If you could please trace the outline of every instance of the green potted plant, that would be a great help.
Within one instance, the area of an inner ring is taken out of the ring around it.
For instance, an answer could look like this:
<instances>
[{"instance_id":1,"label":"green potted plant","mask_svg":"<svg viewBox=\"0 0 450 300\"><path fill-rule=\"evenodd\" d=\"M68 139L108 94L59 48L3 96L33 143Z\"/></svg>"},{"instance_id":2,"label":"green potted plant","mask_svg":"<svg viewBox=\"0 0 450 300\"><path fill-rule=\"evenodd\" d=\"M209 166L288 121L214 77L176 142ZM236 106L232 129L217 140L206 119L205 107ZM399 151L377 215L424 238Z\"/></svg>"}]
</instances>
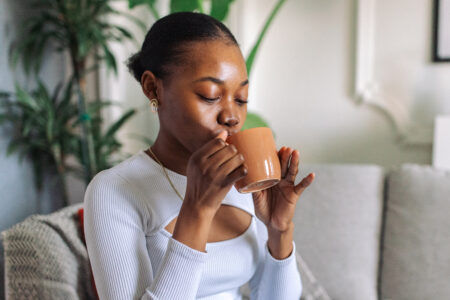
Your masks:
<instances>
[{"instance_id":1,"label":"green potted plant","mask_svg":"<svg viewBox=\"0 0 450 300\"><path fill-rule=\"evenodd\" d=\"M79 146L71 149L81 165L86 183L90 181L97 172L112 165L111 154L120 150L121 145L114 136L117 130L133 116L135 110L128 110L106 131L102 130L103 120L101 114L101 109L110 103L94 99L87 99L86 92L86 74L96 70L103 60L109 68L116 72L117 70L115 58L109 47L109 43L133 39L132 33L126 28L108 21L108 17L113 15L128 18L142 28L146 28L142 22L129 14L115 10L111 5L114 0L74 0L70 1L52 0L32 0L27 3L33 10L34 14L25 21L17 39L10 47L10 61L14 67L20 60L27 74L37 76L42 64L44 49L49 44L55 52L68 53L71 65L69 102L76 100L76 110L77 120L75 124L75 136L79 142ZM93 65L88 65L89 58L93 58ZM15 109L26 109L22 106ZM46 107L50 110L55 108ZM19 95L15 93L18 100Z\"/></svg>"},{"instance_id":2,"label":"green potted plant","mask_svg":"<svg viewBox=\"0 0 450 300\"><path fill-rule=\"evenodd\" d=\"M56 180L62 192L63 202L66 206L68 202L65 182L67 173L71 172L80 177L84 177L84 170L75 165L68 163L68 158L73 155L81 162L81 138L77 130L80 122L78 107L72 100L73 92L73 84L71 80L65 87L61 84L57 86L52 95L42 81L38 80L38 87L29 93L17 85L14 93L0 92L0 125L6 124L13 128L12 137L7 149L7 155L18 153L21 161L25 156L30 156L34 172L35 183L37 190L41 190L44 169L54 166L57 176ZM118 162L111 159L114 153L118 152L122 145L116 138L116 133L125 122L135 113L134 109L129 110L105 130L102 130L103 120L99 115L99 111L105 106L113 105L109 102L98 102L88 103L86 109L87 114L91 115L92 133L95 141L94 148L97 159L97 165L99 170L110 168Z\"/></svg>"},{"instance_id":3,"label":"green potted plant","mask_svg":"<svg viewBox=\"0 0 450 300\"><path fill-rule=\"evenodd\" d=\"M65 187L65 174L68 167L66 161L67 156L77 151L77 138L72 129L77 120L78 114L78 108L70 101L73 87L70 83L64 87L60 84L51 95L42 82L38 80L38 87L30 93L17 86L15 93L0 93L0 125L7 123L13 127L13 136L6 151L8 155L17 151L21 160L27 155L31 158L36 186L39 191L42 187L43 170L54 165L58 181L62 189L63 201L67 205L67 197Z\"/></svg>"}]
</instances>

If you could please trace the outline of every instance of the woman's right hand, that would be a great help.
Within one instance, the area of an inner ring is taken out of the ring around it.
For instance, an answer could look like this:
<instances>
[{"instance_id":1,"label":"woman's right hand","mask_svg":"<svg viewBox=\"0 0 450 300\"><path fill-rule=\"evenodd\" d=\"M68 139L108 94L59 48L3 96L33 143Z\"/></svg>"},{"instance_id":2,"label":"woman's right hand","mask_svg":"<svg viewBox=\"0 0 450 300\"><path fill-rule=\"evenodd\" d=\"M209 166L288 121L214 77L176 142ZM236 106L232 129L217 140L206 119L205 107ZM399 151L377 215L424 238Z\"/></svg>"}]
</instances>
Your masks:
<instances>
[{"instance_id":1,"label":"woman's right hand","mask_svg":"<svg viewBox=\"0 0 450 300\"><path fill-rule=\"evenodd\" d=\"M224 198L236 181L247 175L247 169L244 163L244 157L237 151L236 147L225 142L228 133L224 131L217 136L205 144L191 155L187 167L187 187L183 206L188 206L193 209L208 212L215 214L221 203Z\"/></svg>"},{"instance_id":2,"label":"woman's right hand","mask_svg":"<svg viewBox=\"0 0 450 300\"><path fill-rule=\"evenodd\" d=\"M212 221L224 198L236 181L247 175L247 169L244 163L244 159L234 146L226 143L227 131L223 132L194 152L189 159L187 169L187 186L184 200L177 219L173 234L173 238L191 247L200 251L204 251L208 237Z\"/></svg>"}]
</instances>

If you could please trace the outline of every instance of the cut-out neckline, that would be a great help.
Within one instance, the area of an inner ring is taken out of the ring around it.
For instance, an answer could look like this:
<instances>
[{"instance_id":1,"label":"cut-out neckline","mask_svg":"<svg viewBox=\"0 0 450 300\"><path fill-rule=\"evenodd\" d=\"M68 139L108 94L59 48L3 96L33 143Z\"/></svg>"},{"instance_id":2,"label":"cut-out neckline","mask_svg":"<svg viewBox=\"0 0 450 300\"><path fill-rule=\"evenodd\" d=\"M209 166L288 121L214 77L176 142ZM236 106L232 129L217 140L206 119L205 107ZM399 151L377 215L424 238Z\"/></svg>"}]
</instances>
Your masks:
<instances>
[{"instance_id":1,"label":"cut-out neckline","mask_svg":"<svg viewBox=\"0 0 450 300\"><path fill-rule=\"evenodd\" d=\"M243 232L239 234L234 237L223 240L216 241L212 242L207 242L207 245L221 245L235 241L240 239L247 235L253 225L255 221L255 217L253 213L242 207L235 205L231 203L223 203L222 205L230 206L241 210L247 214L251 217L249 224ZM169 221L164 224L161 229L160 232L167 237L172 237L172 233L169 232L166 228L178 215L178 213L167 219L171 221ZM175 172L171 170L166 168L166 170L171 178L177 181L186 181L186 176ZM161 168L161 166L151 157L147 154L145 150L141 150L140 154L145 156L147 161L156 167Z\"/></svg>"},{"instance_id":2,"label":"cut-out neckline","mask_svg":"<svg viewBox=\"0 0 450 300\"><path fill-rule=\"evenodd\" d=\"M209 246L221 246L225 244L232 243L236 242L240 240L250 233L251 229L254 224L254 216L251 215L251 220L249 225L245 231L241 234L233 238L224 240L212 242L207 242L208 247ZM172 235L172 234L163 227L160 232L165 236L171 239ZM170 219L173 220L173 219L174 218Z\"/></svg>"}]
</instances>

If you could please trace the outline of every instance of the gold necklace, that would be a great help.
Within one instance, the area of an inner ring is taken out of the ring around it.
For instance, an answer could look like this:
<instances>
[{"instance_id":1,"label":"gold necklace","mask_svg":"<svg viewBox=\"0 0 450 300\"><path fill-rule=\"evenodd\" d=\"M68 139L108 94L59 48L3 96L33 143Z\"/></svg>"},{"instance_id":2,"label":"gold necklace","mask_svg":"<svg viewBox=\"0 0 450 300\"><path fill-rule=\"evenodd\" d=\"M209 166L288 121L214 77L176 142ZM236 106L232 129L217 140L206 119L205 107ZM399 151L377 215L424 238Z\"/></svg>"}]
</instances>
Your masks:
<instances>
[{"instance_id":1,"label":"gold necklace","mask_svg":"<svg viewBox=\"0 0 450 300\"><path fill-rule=\"evenodd\" d=\"M172 188L181 200L182 202L183 200L183 198L175 187L168 174L165 168L151 149L151 147L149 147L148 150L152 155L161 167Z\"/></svg>"}]
</instances>

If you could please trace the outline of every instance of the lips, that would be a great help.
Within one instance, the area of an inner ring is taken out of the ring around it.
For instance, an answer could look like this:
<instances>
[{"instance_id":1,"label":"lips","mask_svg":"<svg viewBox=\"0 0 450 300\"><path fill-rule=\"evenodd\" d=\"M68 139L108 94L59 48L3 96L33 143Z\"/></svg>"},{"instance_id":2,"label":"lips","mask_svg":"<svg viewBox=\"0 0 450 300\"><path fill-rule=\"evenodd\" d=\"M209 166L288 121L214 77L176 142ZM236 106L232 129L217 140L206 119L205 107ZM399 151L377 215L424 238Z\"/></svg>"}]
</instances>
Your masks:
<instances>
[{"instance_id":1,"label":"lips","mask_svg":"<svg viewBox=\"0 0 450 300\"><path fill-rule=\"evenodd\" d=\"M228 131L228 135L226 139L226 142L230 144L230 139L233 134L238 133L233 131Z\"/></svg>"},{"instance_id":2,"label":"lips","mask_svg":"<svg viewBox=\"0 0 450 300\"><path fill-rule=\"evenodd\" d=\"M225 130L227 131L227 136L225 141L228 143L231 136L237 133L239 131L227 129L219 129L215 135L213 136L216 136L221 132Z\"/></svg>"}]
</instances>

